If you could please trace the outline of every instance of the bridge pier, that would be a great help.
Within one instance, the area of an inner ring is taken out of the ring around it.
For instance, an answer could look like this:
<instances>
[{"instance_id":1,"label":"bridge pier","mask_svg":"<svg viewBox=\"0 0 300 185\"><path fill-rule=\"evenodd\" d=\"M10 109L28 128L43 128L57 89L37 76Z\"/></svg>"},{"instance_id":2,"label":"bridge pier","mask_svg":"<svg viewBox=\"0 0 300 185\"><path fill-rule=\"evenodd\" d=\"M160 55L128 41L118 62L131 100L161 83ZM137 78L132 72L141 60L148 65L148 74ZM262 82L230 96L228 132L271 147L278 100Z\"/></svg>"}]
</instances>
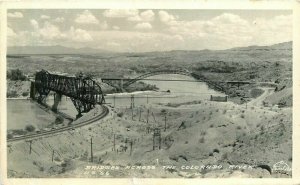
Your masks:
<instances>
[{"instance_id":1,"label":"bridge pier","mask_svg":"<svg viewBox=\"0 0 300 185\"><path fill-rule=\"evenodd\" d=\"M96 107L94 105L87 103L81 101L73 98L71 98L72 101L75 107L78 112L77 116L76 114L76 119L80 118L82 116L82 112L83 113L89 112L92 108Z\"/></svg>"},{"instance_id":2,"label":"bridge pier","mask_svg":"<svg viewBox=\"0 0 300 185\"><path fill-rule=\"evenodd\" d=\"M36 99L35 95L36 97L36 89L35 84L32 80L31 82L30 89L30 97L33 101L34 100Z\"/></svg>"},{"instance_id":3,"label":"bridge pier","mask_svg":"<svg viewBox=\"0 0 300 185\"><path fill-rule=\"evenodd\" d=\"M63 95L59 93L55 93L54 96L54 104L52 106L52 111L57 112L57 108L60 101L61 101L62 96Z\"/></svg>"},{"instance_id":4,"label":"bridge pier","mask_svg":"<svg viewBox=\"0 0 300 185\"><path fill-rule=\"evenodd\" d=\"M37 101L38 103L42 104L46 104L46 99L50 91L50 90L45 89L41 92L40 90L39 95Z\"/></svg>"}]
</instances>

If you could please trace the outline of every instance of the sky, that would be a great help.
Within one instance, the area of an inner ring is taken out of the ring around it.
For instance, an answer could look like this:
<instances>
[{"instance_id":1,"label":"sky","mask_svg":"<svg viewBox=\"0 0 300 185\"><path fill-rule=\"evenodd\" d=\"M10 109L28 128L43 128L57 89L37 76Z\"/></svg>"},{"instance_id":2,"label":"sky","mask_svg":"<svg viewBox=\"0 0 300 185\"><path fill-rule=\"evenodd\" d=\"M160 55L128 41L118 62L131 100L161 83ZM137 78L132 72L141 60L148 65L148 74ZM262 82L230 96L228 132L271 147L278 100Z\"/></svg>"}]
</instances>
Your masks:
<instances>
[{"instance_id":1,"label":"sky","mask_svg":"<svg viewBox=\"0 0 300 185\"><path fill-rule=\"evenodd\" d=\"M195 50L210 49L215 50L254 45L269 45L293 40L292 39L292 10L205 10L169 9L165 10L155 9L83 9L28 9L24 10L20 9L15 10L11 9L7 13L7 40L8 46L49 46L58 45L75 48L88 47L118 52L141 52L158 51L181 50Z\"/></svg>"}]
</instances>

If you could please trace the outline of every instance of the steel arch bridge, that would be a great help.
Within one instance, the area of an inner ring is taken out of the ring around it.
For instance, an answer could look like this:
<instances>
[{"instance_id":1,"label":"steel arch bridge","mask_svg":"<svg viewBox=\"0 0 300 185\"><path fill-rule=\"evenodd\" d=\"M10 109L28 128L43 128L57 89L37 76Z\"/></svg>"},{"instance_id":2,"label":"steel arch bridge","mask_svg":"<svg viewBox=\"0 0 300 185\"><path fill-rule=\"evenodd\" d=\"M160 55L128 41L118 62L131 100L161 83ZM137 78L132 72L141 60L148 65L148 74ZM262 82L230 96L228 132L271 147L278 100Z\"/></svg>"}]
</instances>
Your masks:
<instances>
[{"instance_id":1,"label":"steel arch bridge","mask_svg":"<svg viewBox=\"0 0 300 185\"><path fill-rule=\"evenodd\" d=\"M213 86L216 90L223 91L223 87L211 81L205 77L205 76L194 73L187 70L158 70L156 71L152 71L141 75L135 78L131 79L125 79L127 78L121 79L114 79L104 78L103 77L102 82L107 84L118 89L118 88L123 89L140 80L142 80L149 77L162 74L178 74L193 77L195 80L200 81L206 82L209 86ZM119 87L117 86L116 85L115 81L119 81L120 82Z\"/></svg>"},{"instance_id":2,"label":"steel arch bridge","mask_svg":"<svg viewBox=\"0 0 300 185\"><path fill-rule=\"evenodd\" d=\"M57 107L62 95L64 95L70 98L78 112L77 117L81 117L81 113L87 112L94 108L96 104L101 104L105 102L104 96L100 86L92 79L89 77L81 76L75 77L77 76L69 76L51 73L45 70L40 70L42 71L37 72L35 76L35 81L31 81L31 87L30 96L32 99L36 99L40 103L45 103L45 98L49 95L50 91L54 91L56 93L54 97L54 105L52 106L52 110L57 111Z\"/></svg>"}]
</instances>

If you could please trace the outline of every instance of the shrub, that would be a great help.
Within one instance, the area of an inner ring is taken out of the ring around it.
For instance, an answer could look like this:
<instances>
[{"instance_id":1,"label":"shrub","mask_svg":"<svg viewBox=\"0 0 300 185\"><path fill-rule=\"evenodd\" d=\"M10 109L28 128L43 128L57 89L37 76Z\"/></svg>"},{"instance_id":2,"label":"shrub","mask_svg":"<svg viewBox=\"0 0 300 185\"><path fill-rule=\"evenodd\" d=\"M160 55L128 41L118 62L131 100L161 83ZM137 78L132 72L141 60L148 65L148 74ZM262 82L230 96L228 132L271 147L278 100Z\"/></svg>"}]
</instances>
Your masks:
<instances>
[{"instance_id":1,"label":"shrub","mask_svg":"<svg viewBox=\"0 0 300 185\"><path fill-rule=\"evenodd\" d=\"M199 143L204 143L205 141L204 137L202 137L199 139Z\"/></svg>"},{"instance_id":2,"label":"shrub","mask_svg":"<svg viewBox=\"0 0 300 185\"><path fill-rule=\"evenodd\" d=\"M118 118L119 117L123 117L124 113L122 112L118 112L120 113L117 113Z\"/></svg>"},{"instance_id":3,"label":"shrub","mask_svg":"<svg viewBox=\"0 0 300 185\"><path fill-rule=\"evenodd\" d=\"M219 153L220 151L218 149L214 149L213 152Z\"/></svg>"},{"instance_id":4,"label":"shrub","mask_svg":"<svg viewBox=\"0 0 300 185\"><path fill-rule=\"evenodd\" d=\"M11 134L7 134L7 139L12 139L13 137L13 135Z\"/></svg>"},{"instance_id":5,"label":"shrub","mask_svg":"<svg viewBox=\"0 0 300 185\"><path fill-rule=\"evenodd\" d=\"M260 89L252 89L250 93L251 97L254 98L258 97L259 96L264 93L264 90Z\"/></svg>"},{"instance_id":6,"label":"shrub","mask_svg":"<svg viewBox=\"0 0 300 185\"><path fill-rule=\"evenodd\" d=\"M11 80L15 81L19 80L24 81L26 80L26 77L20 69L14 69L9 72L7 72L7 78Z\"/></svg>"},{"instance_id":7,"label":"shrub","mask_svg":"<svg viewBox=\"0 0 300 185\"><path fill-rule=\"evenodd\" d=\"M55 120L55 124L59 124L63 123L64 119L62 116L57 116Z\"/></svg>"},{"instance_id":8,"label":"shrub","mask_svg":"<svg viewBox=\"0 0 300 185\"><path fill-rule=\"evenodd\" d=\"M222 154L221 159L222 160L227 160L228 159L228 155L229 154L226 153Z\"/></svg>"},{"instance_id":9,"label":"shrub","mask_svg":"<svg viewBox=\"0 0 300 185\"><path fill-rule=\"evenodd\" d=\"M29 92L24 92L23 91L22 96L28 96L29 94Z\"/></svg>"},{"instance_id":10,"label":"shrub","mask_svg":"<svg viewBox=\"0 0 300 185\"><path fill-rule=\"evenodd\" d=\"M245 118L245 115L243 114L241 114L241 118Z\"/></svg>"},{"instance_id":11,"label":"shrub","mask_svg":"<svg viewBox=\"0 0 300 185\"><path fill-rule=\"evenodd\" d=\"M7 98L13 98L18 97L18 95L16 91L9 91L11 92L7 92Z\"/></svg>"},{"instance_id":12,"label":"shrub","mask_svg":"<svg viewBox=\"0 0 300 185\"><path fill-rule=\"evenodd\" d=\"M41 167L38 168L40 169L38 170L43 172L44 171L44 167L39 166Z\"/></svg>"},{"instance_id":13,"label":"shrub","mask_svg":"<svg viewBox=\"0 0 300 185\"><path fill-rule=\"evenodd\" d=\"M26 125L25 128L25 130L29 132L33 132L35 129L36 128L32 125Z\"/></svg>"}]
</instances>

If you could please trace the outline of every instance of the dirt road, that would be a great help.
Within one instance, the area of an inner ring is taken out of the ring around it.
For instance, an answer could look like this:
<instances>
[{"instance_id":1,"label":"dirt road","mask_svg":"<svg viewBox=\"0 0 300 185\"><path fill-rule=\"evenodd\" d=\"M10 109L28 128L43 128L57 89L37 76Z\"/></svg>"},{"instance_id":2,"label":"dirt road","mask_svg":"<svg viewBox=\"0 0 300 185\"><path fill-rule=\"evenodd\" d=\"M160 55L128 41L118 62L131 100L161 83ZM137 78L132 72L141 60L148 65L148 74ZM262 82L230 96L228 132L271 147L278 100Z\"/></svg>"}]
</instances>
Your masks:
<instances>
[{"instance_id":1,"label":"dirt road","mask_svg":"<svg viewBox=\"0 0 300 185\"><path fill-rule=\"evenodd\" d=\"M254 99L249 102L248 101L248 106L262 106L263 102L265 99L265 98L274 93L274 88L261 88L259 89L264 90L264 93L258 97Z\"/></svg>"}]
</instances>

